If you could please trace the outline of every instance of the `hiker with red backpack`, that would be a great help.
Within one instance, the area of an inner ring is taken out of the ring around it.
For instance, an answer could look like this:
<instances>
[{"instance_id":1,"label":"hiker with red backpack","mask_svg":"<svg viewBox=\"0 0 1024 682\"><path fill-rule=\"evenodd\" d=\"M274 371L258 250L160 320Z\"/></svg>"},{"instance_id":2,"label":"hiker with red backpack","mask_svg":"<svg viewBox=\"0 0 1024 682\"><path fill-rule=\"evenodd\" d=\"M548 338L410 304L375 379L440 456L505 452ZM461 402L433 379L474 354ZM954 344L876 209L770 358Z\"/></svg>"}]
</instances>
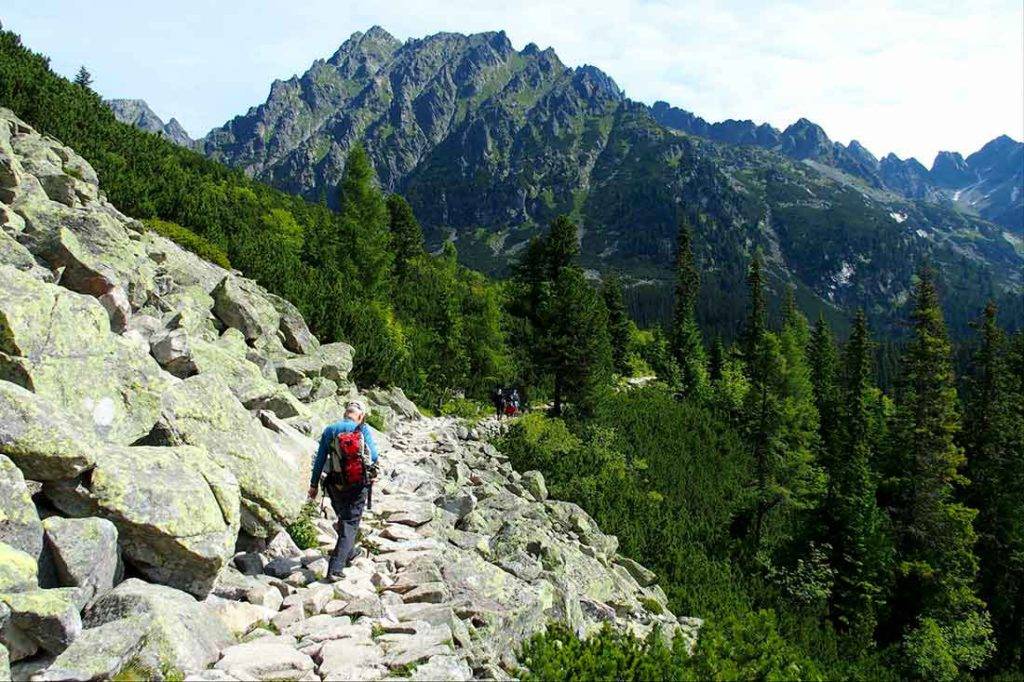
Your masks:
<instances>
[{"instance_id":1,"label":"hiker with red backpack","mask_svg":"<svg viewBox=\"0 0 1024 682\"><path fill-rule=\"evenodd\" d=\"M308 497L315 500L322 473L326 472L323 482L324 489L338 518L338 540L329 562L328 579L340 579L343 570L355 556L354 546L364 508L369 504L378 456L377 447L370 428L365 424L366 408L360 400L347 402L343 419L327 426L324 430L313 464L313 468Z\"/></svg>"}]
</instances>

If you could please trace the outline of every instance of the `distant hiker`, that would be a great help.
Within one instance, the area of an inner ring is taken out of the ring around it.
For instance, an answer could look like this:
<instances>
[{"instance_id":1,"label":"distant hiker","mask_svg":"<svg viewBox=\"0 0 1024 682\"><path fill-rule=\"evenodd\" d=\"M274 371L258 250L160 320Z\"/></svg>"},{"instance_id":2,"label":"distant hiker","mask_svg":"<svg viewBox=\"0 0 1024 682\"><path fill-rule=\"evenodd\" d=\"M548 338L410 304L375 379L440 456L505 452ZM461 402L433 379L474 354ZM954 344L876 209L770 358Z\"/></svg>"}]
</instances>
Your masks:
<instances>
[{"instance_id":1,"label":"distant hiker","mask_svg":"<svg viewBox=\"0 0 1024 682\"><path fill-rule=\"evenodd\" d=\"M492 402L495 408L495 413L497 418L500 419L505 411L505 390L501 387L496 387L492 392L491 396Z\"/></svg>"},{"instance_id":2,"label":"distant hiker","mask_svg":"<svg viewBox=\"0 0 1024 682\"><path fill-rule=\"evenodd\" d=\"M378 451L370 429L365 425L366 407L361 401L352 401L346 404L343 419L325 428L315 457L308 496L315 500L322 473L326 471L323 487L338 518L338 541L329 561L328 578L339 579L343 570L355 556L354 546L364 508L368 501L376 471Z\"/></svg>"}]
</instances>

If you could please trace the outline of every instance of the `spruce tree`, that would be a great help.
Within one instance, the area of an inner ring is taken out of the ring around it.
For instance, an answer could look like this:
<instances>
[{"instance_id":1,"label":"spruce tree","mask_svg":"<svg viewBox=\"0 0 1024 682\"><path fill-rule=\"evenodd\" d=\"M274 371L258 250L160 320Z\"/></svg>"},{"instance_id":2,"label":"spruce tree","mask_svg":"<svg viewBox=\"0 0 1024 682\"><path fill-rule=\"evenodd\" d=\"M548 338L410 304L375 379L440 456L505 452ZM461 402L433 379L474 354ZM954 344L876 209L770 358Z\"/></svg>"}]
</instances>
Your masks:
<instances>
[{"instance_id":1,"label":"spruce tree","mask_svg":"<svg viewBox=\"0 0 1024 682\"><path fill-rule=\"evenodd\" d=\"M685 218L680 223L677 242L675 296L671 343L672 351L681 372L681 389L684 395L705 398L709 396L709 381L706 354L701 332L696 321L696 303L700 285L700 274L693 257L691 228Z\"/></svg>"},{"instance_id":2,"label":"spruce tree","mask_svg":"<svg viewBox=\"0 0 1024 682\"><path fill-rule=\"evenodd\" d=\"M744 354L748 384L742 408L742 425L751 451L754 479L749 490L747 505L749 525L747 533L748 550L753 553L773 549L780 541L791 539L802 530L803 513L817 504L824 485L822 474L814 462L813 449L817 434L818 422L804 349L807 337L806 322L800 314L791 316L780 335L766 331L764 323L764 304L759 257L755 256L748 279L750 304ZM770 517L779 520L769 525Z\"/></svg>"},{"instance_id":3,"label":"spruce tree","mask_svg":"<svg viewBox=\"0 0 1024 682\"><path fill-rule=\"evenodd\" d=\"M85 88L91 88L93 81L91 74L87 68L83 64L75 75L74 83L79 86Z\"/></svg>"},{"instance_id":4,"label":"spruce tree","mask_svg":"<svg viewBox=\"0 0 1024 682\"><path fill-rule=\"evenodd\" d=\"M980 330L981 344L974 357L972 377L966 407L964 442L966 446L971 483L970 498L979 511L975 526L978 533L978 553L981 563L980 579L981 595L989 606L998 643L998 661L1005 667L1024 669L1024 484L1024 334L1018 334L1015 348L1009 347L997 319L998 309L991 301L986 308Z\"/></svg>"},{"instance_id":5,"label":"spruce tree","mask_svg":"<svg viewBox=\"0 0 1024 682\"><path fill-rule=\"evenodd\" d=\"M920 676L950 678L981 667L992 652L990 620L983 603L972 591L979 564L974 551L975 535L972 525L977 512L956 501L955 489L968 483L961 473L965 456L955 441L960 424L950 347L931 268L923 267L914 291L913 333L903 358L901 392L899 397L896 448L892 456L901 458L903 474L893 515L899 558L896 583L890 606L903 643L904 661L909 673Z\"/></svg>"},{"instance_id":6,"label":"spruce tree","mask_svg":"<svg viewBox=\"0 0 1024 682\"><path fill-rule=\"evenodd\" d=\"M385 301L388 293L393 261L389 225L389 214L385 199L377 184L375 172L369 156L362 144L355 144L349 153L340 186L339 222L341 227L340 258L347 266L347 273L351 279L346 283L355 293L364 298Z\"/></svg>"},{"instance_id":7,"label":"spruce tree","mask_svg":"<svg viewBox=\"0 0 1024 682\"><path fill-rule=\"evenodd\" d=\"M747 315L742 338L742 349L746 360L749 365L756 354L758 345L763 337L766 330L766 305L764 289L762 260L760 252L756 252L751 261L746 280L748 291Z\"/></svg>"},{"instance_id":8,"label":"spruce tree","mask_svg":"<svg viewBox=\"0 0 1024 682\"><path fill-rule=\"evenodd\" d=\"M819 461L829 470L840 453L841 435L839 421L839 361L834 336L823 316L819 316L810 337L808 352L815 403L819 416Z\"/></svg>"},{"instance_id":9,"label":"spruce tree","mask_svg":"<svg viewBox=\"0 0 1024 682\"><path fill-rule=\"evenodd\" d=\"M608 330L612 346L613 364L615 371L622 376L628 376L630 372L629 357L631 352L632 334L631 323L624 304L621 285L617 276L613 271L605 275L602 284L602 298L607 309L608 319Z\"/></svg>"},{"instance_id":10,"label":"spruce tree","mask_svg":"<svg viewBox=\"0 0 1024 682\"><path fill-rule=\"evenodd\" d=\"M872 644L884 577L891 557L883 513L876 503L877 476L872 470L872 420L878 393L873 383L873 351L865 314L862 310L857 313L850 338L844 350L841 386L834 404L827 407L836 421L833 427L838 435L833 442L827 468L829 487L827 508L828 540L832 547L832 566L836 570L831 602L831 615L838 630L848 636L852 650L858 651ZM831 347L831 335L820 319L815 339L812 344L823 349ZM824 360L819 374L827 376L832 350L823 350L818 353Z\"/></svg>"},{"instance_id":11,"label":"spruce tree","mask_svg":"<svg viewBox=\"0 0 1024 682\"><path fill-rule=\"evenodd\" d=\"M544 241L545 249L545 259L547 267L547 279L552 282L556 281L562 270L576 263L579 253L578 228L566 215L559 215L552 222Z\"/></svg>"},{"instance_id":12,"label":"spruce tree","mask_svg":"<svg viewBox=\"0 0 1024 682\"><path fill-rule=\"evenodd\" d=\"M394 253L394 267L396 276L400 282L407 271L408 262L424 254L424 244L422 230L408 202L401 195L394 194L387 196L387 207L389 215L389 227L392 249Z\"/></svg>"}]
</instances>

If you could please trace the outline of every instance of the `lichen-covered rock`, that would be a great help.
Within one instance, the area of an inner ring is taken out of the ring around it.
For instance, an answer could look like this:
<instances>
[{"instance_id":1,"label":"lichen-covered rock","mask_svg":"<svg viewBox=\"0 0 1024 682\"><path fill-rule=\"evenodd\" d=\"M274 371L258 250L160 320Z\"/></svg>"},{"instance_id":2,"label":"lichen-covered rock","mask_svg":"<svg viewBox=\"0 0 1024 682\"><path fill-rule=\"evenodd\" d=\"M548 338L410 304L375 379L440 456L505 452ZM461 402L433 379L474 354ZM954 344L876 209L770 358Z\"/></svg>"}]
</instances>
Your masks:
<instances>
[{"instance_id":1,"label":"lichen-covered rock","mask_svg":"<svg viewBox=\"0 0 1024 682\"><path fill-rule=\"evenodd\" d=\"M422 415L412 401L407 398L401 388L397 387L391 387L387 389L379 388L370 389L365 393L371 402L378 406L388 408L401 417L408 419L421 419Z\"/></svg>"},{"instance_id":2,"label":"lichen-covered rock","mask_svg":"<svg viewBox=\"0 0 1024 682\"><path fill-rule=\"evenodd\" d=\"M254 628L259 622L269 622L278 612L265 606L221 598L210 594L203 603L204 607L213 615L236 637L241 637Z\"/></svg>"},{"instance_id":3,"label":"lichen-covered rock","mask_svg":"<svg viewBox=\"0 0 1024 682\"><path fill-rule=\"evenodd\" d=\"M76 588L60 588L26 592L0 594L0 599L10 610L10 618L0 633L0 638L6 646L13 639L27 639L46 652L59 655L75 638L82 630L82 623L79 613L80 596Z\"/></svg>"},{"instance_id":4,"label":"lichen-covered rock","mask_svg":"<svg viewBox=\"0 0 1024 682\"><path fill-rule=\"evenodd\" d=\"M547 500L548 494L543 475L538 471L526 471L522 476L521 483L537 502Z\"/></svg>"},{"instance_id":5,"label":"lichen-covered rock","mask_svg":"<svg viewBox=\"0 0 1024 682\"><path fill-rule=\"evenodd\" d=\"M153 334L149 341L151 354L162 367L172 374L180 378L185 378L196 373L198 369L192 357L192 352L188 332L184 329L178 328L169 330L160 330Z\"/></svg>"},{"instance_id":6,"label":"lichen-covered rock","mask_svg":"<svg viewBox=\"0 0 1024 682\"><path fill-rule=\"evenodd\" d=\"M0 644L0 679L5 679L7 680L12 679L10 662L11 663L10 655L8 649L2 644Z\"/></svg>"},{"instance_id":7,"label":"lichen-covered rock","mask_svg":"<svg viewBox=\"0 0 1024 682\"><path fill-rule=\"evenodd\" d=\"M235 477L199 447L123 447L110 445L99 453L95 470L83 481L50 483L43 490L64 514L77 517L96 516L109 519L117 528L126 561L136 570L151 580L204 596L212 587L219 571L231 559L239 525L239 492Z\"/></svg>"},{"instance_id":8,"label":"lichen-covered rock","mask_svg":"<svg viewBox=\"0 0 1024 682\"><path fill-rule=\"evenodd\" d=\"M109 679L119 672L138 655L144 645L147 626L144 616L133 616L83 630L75 640L41 672L32 677L36 681L97 680Z\"/></svg>"},{"instance_id":9,"label":"lichen-covered rock","mask_svg":"<svg viewBox=\"0 0 1024 682\"><path fill-rule=\"evenodd\" d=\"M93 465L97 444L92 433L76 427L72 419L49 401L13 383L0 380L0 452L8 457L24 472L28 472L33 480L43 481L73 478Z\"/></svg>"},{"instance_id":10,"label":"lichen-covered rock","mask_svg":"<svg viewBox=\"0 0 1024 682\"><path fill-rule=\"evenodd\" d=\"M238 679L256 679L277 680L298 679L316 667L313 661L309 656L298 651L292 646L281 642L256 640L256 641L235 645L226 650L223 657L216 665L216 669L225 671Z\"/></svg>"},{"instance_id":11,"label":"lichen-covered rock","mask_svg":"<svg viewBox=\"0 0 1024 682\"><path fill-rule=\"evenodd\" d=\"M39 556L43 545L42 525L21 472L7 456L0 455L0 541L5 543L35 558Z\"/></svg>"},{"instance_id":12,"label":"lichen-covered rock","mask_svg":"<svg viewBox=\"0 0 1024 682\"><path fill-rule=\"evenodd\" d=\"M99 436L119 443L130 443L147 433L156 419L160 396L175 379L162 371L145 348L111 332L107 313L97 300L41 281L8 266L0 266L0 377L31 390L92 427Z\"/></svg>"},{"instance_id":13,"label":"lichen-covered rock","mask_svg":"<svg viewBox=\"0 0 1024 682\"><path fill-rule=\"evenodd\" d=\"M297 308L287 300L272 294L266 294L266 298L280 315L279 329L283 337L282 341L285 348L290 351L300 354L306 354L316 350L320 346L319 342L309 329Z\"/></svg>"},{"instance_id":14,"label":"lichen-covered rock","mask_svg":"<svg viewBox=\"0 0 1024 682\"><path fill-rule=\"evenodd\" d=\"M0 542L0 592L8 593L19 592L38 588L38 566L35 558L3 542Z\"/></svg>"},{"instance_id":15,"label":"lichen-covered rock","mask_svg":"<svg viewBox=\"0 0 1024 682\"><path fill-rule=\"evenodd\" d=\"M125 581L90 605L85 611L84 622L87 628L96 628L105 624L136 616L142 616L144 644L136 656L139 663L152 670L174 669L187 673L204 669L218 659L220 651L234 641L230 633L217 618L210 614L189 594L165 586L149 584L133 578Z\"/></svg>"},{"instance_id":16,"label":"lichen-covered rock","mask_svg":"<svg viewBox=\"0 0 1024 682\"><path fill-rule=\"evenodd\" d=\"M87 600L112 589L120 571L120 558L117 529L111 521L99 518L87 518L77 519L52 516L43 521L46 543L50 551L60 584L65 586L82 588Z\"/></svg>"},{"instance_id":17,"label":"lichen-covered rock","mask_svg":"<svg viewBox=\"0 0 1024 682\"><path fill-rule=\"evenodd\" d=\"M192 445L204 448L214 460L232 472L237 479L242 500L242 527L254 537L264 537L297 515L303 501L303 487L298 474L275 450L265 430L241 405L221 378L214 374L200 374L183 381L164 394L158 423L145 441L151 444Z\"/></svg>"},{"instance_id":18,"label":"lichen-covered rock","mask_svg":"<svg viewBox=\"0 0 1024 682\"><path fill-rule=\"evenodd\" d=\"M254 283L228 274L211 293L214 300L213 312L225 325L235 328L242 332L247 340L252 341L262 336L276 336L280 318L278 313L268 300L257 292Z\"/></svg>"}]
</instances>

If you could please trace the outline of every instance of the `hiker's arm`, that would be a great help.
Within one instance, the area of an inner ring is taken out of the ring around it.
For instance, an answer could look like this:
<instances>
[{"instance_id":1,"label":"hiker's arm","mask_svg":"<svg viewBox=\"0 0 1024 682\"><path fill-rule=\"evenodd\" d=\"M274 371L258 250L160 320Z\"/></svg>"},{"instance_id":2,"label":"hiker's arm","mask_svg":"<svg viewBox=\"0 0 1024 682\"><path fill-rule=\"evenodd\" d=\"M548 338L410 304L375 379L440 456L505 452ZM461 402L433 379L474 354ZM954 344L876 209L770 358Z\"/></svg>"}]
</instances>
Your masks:
<instances>
[{"instance_id":1,"label":"hiker's arm","mask_svg":"<svg viewBox=\"0 0 1024 682\"><path fill-rule=\"evenodd\" d=\"M325 464L330 444L333 438L333 430L329 427L324 429L320 441L318 450L313 461L312 472L310 484L310 488L315 488L318 484Z\"/></svg>"},{"instance_id":2,"label":"hiker's arm","mask_svg":"<svg viewBox=\"0 0 1024 682\"><path fill-rule=\"evenodd\" d=\"M373 436L373 432L372 428L365 428L363 429L367 447L371 455L371 463L376 463L378 458L378 450Z\"/></svg>"}]
</instances>

